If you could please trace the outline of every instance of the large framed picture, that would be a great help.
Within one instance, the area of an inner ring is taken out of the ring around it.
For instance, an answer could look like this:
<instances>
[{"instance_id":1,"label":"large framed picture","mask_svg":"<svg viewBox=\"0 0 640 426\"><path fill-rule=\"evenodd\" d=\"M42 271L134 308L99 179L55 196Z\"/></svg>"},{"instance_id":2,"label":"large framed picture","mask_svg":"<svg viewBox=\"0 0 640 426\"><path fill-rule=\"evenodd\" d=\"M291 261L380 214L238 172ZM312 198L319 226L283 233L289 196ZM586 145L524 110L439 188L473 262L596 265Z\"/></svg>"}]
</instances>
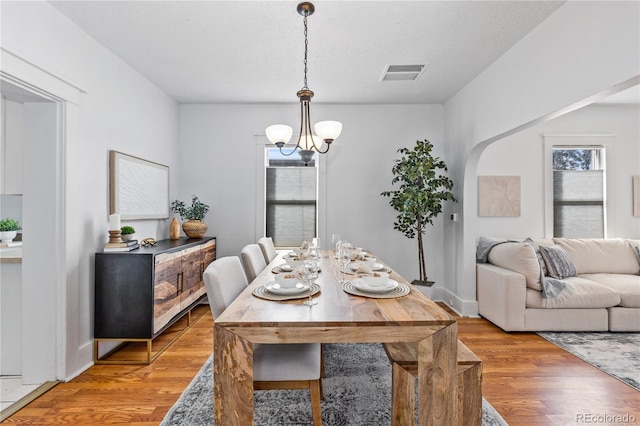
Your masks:
<instances>
[{"instance_id":1,"label":"large framed picture","mask_svg":"<svg viewBox=\"0 0 640 426\"><path fill-rule=\"evenodd\" d=\"M117 213L123 220L144 219L165 219L169 217L169 167L164 165L152 162L116 151L110 149L109 154L110 186L110 214Z\"/></svg>"}]
</instances>

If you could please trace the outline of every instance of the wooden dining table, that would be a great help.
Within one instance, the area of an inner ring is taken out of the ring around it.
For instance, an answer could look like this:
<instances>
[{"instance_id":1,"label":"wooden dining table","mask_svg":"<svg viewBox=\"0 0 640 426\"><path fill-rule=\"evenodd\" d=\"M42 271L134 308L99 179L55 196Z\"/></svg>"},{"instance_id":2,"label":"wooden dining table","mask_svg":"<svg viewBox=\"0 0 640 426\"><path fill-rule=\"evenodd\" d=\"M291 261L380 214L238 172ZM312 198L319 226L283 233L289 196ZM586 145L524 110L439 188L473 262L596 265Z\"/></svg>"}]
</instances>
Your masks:
<instances>
[{"instance_id":1,"label":"wooden dining table","mask_svg":"<svg viewBox=\"0 0 640 426\"><path fill-rule=\"evenodd\" d=\"M374 343L413 342L418 344L418 419L420 425L457 425L457 322L449 314L411 285L395 271L391 271L390 278L409 287L410 293L398 298L375 298L351 295L343 290L338 264L332 251L321 251L319 278L315 281L322 289L313 298L319 302L313 307L302 304L303 299L280 301L266 300L253 295L253 290L274 280L272 269L284 263L281 252L227 308L214 322L214 417L216 425L233 425L244 426L253 424L253 344L309 343ZM356 275L346 274L347 279L354 279Z\"/></svg>"}]
</instances>

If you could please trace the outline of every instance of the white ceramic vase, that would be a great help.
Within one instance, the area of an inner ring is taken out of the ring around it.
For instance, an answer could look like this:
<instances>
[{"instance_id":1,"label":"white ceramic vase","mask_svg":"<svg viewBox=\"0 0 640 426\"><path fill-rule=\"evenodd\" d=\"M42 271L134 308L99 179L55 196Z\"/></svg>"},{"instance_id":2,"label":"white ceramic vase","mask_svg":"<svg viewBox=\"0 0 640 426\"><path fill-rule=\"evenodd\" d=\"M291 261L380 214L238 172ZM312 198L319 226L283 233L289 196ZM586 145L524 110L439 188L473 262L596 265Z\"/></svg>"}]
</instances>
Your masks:
<instances>
[{"instance_id":1,"label":"white ceramic vase","mask_svg":"<svg viewBox=\"0 0 640 426\"><path fill-rule=\"evenodd\" d=\"M17 235L17 231L0 231L0 239L2 243L9 243L13 241L13 240Z\"/></svg>"}]
</instances>

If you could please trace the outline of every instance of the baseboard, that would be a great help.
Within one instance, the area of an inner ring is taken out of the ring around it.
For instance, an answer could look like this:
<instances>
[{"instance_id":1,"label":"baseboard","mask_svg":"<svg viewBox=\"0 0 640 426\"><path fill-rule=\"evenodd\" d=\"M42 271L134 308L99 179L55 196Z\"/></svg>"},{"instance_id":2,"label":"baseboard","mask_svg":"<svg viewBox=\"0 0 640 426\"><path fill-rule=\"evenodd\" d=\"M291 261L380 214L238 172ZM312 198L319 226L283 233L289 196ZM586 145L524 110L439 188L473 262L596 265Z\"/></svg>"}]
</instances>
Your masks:
<instances>
[{"instance_id":1,"label":"baseboard","mask_svg":"<svg viewBox=\"0 0 640 426\"><path fill-rule=\"evenodd\" d=\"M460 298L455 294L444 288L440 288L442 297L441 296L441 301L453 310L457 314L462 317L479 318L478 302L474 300L465 300Z\"/></svg>"},{"instance_id":2,"label":"baseboard","mask_svg":"<svg viewBox=\"0 0 640 426\"><path fill-rule=\"evenodd\" d=\"M93 340L79 347L78 352L77 365L80 365L74 372L70 373L65 372L66 376L65 381L68 381L76 377L88 369L93 365Z\"/></svg>"}]
</instances>

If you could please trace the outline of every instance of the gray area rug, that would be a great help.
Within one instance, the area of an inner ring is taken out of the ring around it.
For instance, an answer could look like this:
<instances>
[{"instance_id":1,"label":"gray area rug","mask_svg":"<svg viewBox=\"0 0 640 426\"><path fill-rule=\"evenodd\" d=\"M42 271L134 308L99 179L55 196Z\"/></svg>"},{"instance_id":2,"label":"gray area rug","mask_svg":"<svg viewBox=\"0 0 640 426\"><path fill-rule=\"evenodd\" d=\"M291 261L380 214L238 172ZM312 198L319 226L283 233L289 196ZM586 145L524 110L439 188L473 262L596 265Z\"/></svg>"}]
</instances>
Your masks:
<instances>
[{"instance_id":1,"label":"gray area rug","mask_svg":"<svg viewBox=\"0 0 640 426\"><path fill-rule=\"evenodd\" d=\"M540 332L539 335L550 342L634 388L640 391L640 333L579 332Z\"/></svg>"},{"instance_id":2,"label":"gray area rug","mask_svg":"<svg viewBox=\"0 0 640 426\"><path fill-rule=\"evenodd\" d=\"M326 378L323 379L323 395L322 408L323 424L328 426L351 425L374 426L390 424L391 390L391 368L383 348L378 344L325 344L324 349ZM309 394L307 390L254 391L254 425L283 426L312 425ZM213 425L212 357L210 358L163 420L161 426L188 426ZM507 424L491 405L483 399L483 426L503 426Z\"/></svg>"}]
</instances>

